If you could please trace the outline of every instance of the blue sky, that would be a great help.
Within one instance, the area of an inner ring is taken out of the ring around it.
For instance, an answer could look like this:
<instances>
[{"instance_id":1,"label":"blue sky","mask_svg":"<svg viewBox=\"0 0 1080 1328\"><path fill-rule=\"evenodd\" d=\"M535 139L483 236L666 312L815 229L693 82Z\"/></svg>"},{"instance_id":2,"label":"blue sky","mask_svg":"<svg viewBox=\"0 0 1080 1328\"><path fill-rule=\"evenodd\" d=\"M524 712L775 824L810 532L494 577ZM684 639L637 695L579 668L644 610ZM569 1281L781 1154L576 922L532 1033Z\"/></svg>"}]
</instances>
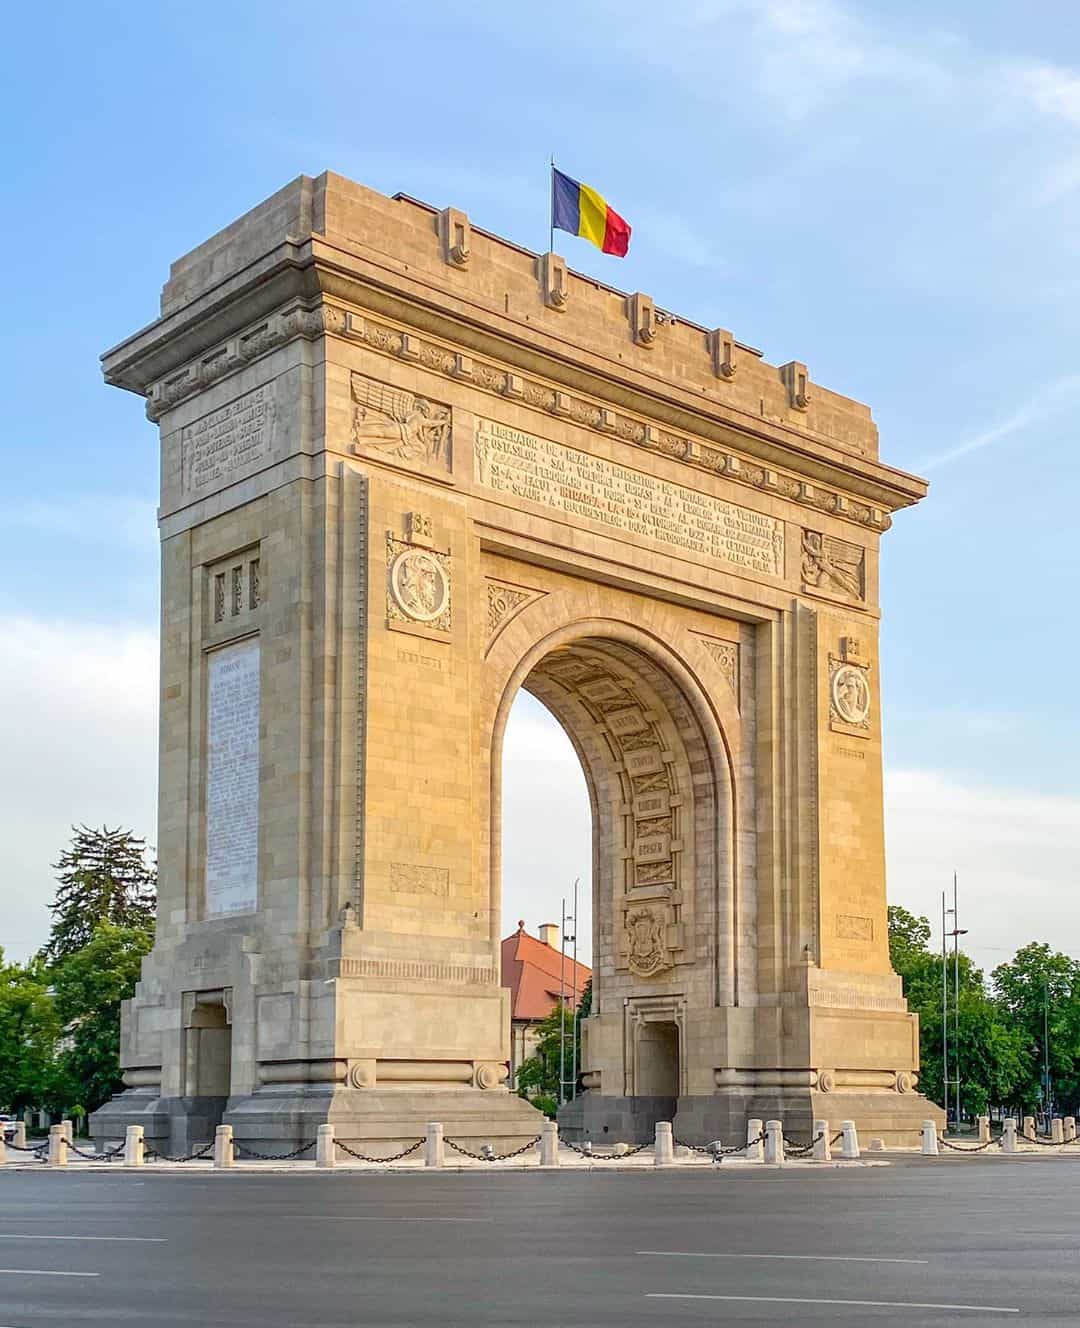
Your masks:
<instances>
[{"instance_id":1,"label":"blue sky","mask_svg":"<svg viewBox=\"0 0 1080 1328\"><path fill-rule=\"evenodd\" d=\"M891 897L929 912L954 865L960 868L975 952L988 966L1036 935L1080 953L1076 869L1080 840L1076 618L1080 277L1080 9L1073 3L843 3L839 0L671 0L667 3L410 4L193 3L22 6L6 18L5 140L2 353L6 371L0 534L0 689L5 758L0 765L0 861L6 906L0 943L19 955L41 940L51 861L71 820L132 822L153 838L156 438L137 399L102 386L98 354L154 317L168 263L297 174L331 168L374 187L464 208L477 224L537 249L547 247L547 157L600 190L635 227L631 256L620 262L568 236L558 246L574 266L761 348L769 362L803 359L818 382L872 404L887 461L931 478L931 498L899 519L883 544L884 653ZM556 910L562 883L589 864L579 776L536 707L522 706L508 751L508 795L507 922ZM575 829L556 858L527 837L537 798L562 807Z\"/></svg>"}]
</instances>

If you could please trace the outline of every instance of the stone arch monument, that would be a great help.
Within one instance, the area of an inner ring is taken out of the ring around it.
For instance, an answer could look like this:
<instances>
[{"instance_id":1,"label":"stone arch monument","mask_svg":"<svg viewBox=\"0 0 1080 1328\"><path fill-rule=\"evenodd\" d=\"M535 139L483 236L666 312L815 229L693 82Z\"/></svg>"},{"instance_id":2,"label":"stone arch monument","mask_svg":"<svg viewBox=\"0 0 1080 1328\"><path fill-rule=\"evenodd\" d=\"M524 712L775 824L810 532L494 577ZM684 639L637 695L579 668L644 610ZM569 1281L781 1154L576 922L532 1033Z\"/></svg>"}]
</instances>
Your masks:
<instances>
[{"instance_id":1,"label":"stone arch monument","mask_svg":"<svg viewBox=\"0 0 1080 1328\"><path fill-rule=\"evenodd\" d=\"M885 903L877 637L878 549L892 512L921 498L924 482L882 464L869 410L812 382L803 363L773 367L726 331L693 324L474 227L462 212L380 195L330 174L294 182L173 265L157 320L103 357L107 381L143 395L161 438L162 619L158 934L123 1024L124 1091L94 1116L95 1134L112 1139L131 1121L172 1151L203 1141L222 1118L244 1139L276 1147L310 1138L321 1121L370 1150L391 1151L438 1118L453 1138L519 1142L537 1132L539 1115L507 1088L509 1012L499 973L501 743L508 710L523 686L555 713L581 757L593 810L594 1003L582 1055L587 1092L564 1113L563 1127L594 1138L640 1139L665 1117L688 1139L737 1138L749 1117L781 1115L794 1133L821 1115L895 1138L935 1111L916 1093L917 1027L889 965Z\"/></svg>"}]
</instances>

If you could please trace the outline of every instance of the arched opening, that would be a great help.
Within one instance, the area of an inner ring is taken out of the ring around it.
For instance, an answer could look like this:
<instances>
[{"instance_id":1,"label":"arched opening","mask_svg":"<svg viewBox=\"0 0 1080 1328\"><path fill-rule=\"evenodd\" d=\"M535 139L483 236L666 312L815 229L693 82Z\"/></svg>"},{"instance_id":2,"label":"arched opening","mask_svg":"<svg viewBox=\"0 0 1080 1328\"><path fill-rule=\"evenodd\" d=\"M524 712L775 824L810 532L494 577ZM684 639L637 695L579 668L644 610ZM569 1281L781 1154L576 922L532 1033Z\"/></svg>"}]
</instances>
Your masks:
<instances>
[{"instance_id":1,"label":"arched opening","mask_svg":"<svg viewBox=\"0 0 1080 1328\"><path fill-rule=\"evenodd\" d=\"M591 812L592 1008L583 1028L582 1063L585 1095L559 1116L565 1128L586 1137L608 1132L601 1121L617 1120L622 1138L639 1137L659 1119L670 1119L678 1099L690 1092L712 1092L711 1067L707 1068L708 1083L690 1084L686 1037L688 1011L736 1003L733 805L730 773L719 729L675 657L626 626L576 635L568 631L539 646L523 661L508 690L496 729L497 743L518 688L534 696L557 719L582 764ZM494 862L508 861L497 836L514 827L495 824Z\"/></svg>"}]
</instances>

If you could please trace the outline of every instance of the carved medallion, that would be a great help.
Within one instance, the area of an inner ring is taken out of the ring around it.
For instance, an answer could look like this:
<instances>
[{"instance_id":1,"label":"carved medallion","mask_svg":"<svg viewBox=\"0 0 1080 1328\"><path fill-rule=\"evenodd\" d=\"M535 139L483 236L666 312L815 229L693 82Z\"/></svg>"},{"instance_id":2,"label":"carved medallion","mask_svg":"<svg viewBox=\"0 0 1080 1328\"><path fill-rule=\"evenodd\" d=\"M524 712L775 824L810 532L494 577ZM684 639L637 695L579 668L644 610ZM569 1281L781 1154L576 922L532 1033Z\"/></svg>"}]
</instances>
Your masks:
<instances>
[{"instance_id":1,"label":"carved medallion","mask_svg":"<svg viewBox=\"0 0 1080 1328\"><path fill-rule=\"evenodd\" d=\"M857 666L845 663L836 668L832 674L830 689L831 709L843 723L856 727L869 727L870 699L869 684L865 670Z\"/></svg>"},{"instance_id":2,"label":"carved medallion","mask_svg":"<svg viewBox=\"0 0 1080 1328\"><path fill-rule=\"evenodd\" d=\"M628 913L625 924L629 966L632 972L641 977L649 977L671 966L671 960L664 939L665 928L663 915L658 908L641 907Z\"/></svg>"},{"instance_id":3,"label":"carved medallion","mask_svg":"<svg viewBox=\"0 0 1080 1328\"><path fill-rule=\"evenodd\" d=\"M405 617L420 623L433 623L444 615L449 607L450 586L447 572L434 554L425 549L409 548L397 554L390 567L390 591L395 603Z\"/></svg>"},{"instance_id":4,"label":"carved medallion","mask_svg":"<svg viewBox=\"0 0 1080 1328\"><path fill-rule=\"evenodd\" d=\"M353 426L353 442L402 460L416 462L446 471L450 470L451 456L452 417L450 408L419 395L376 382L354 372L351 376L351 390L354 403Z\"/></svg>"}]
</instances>

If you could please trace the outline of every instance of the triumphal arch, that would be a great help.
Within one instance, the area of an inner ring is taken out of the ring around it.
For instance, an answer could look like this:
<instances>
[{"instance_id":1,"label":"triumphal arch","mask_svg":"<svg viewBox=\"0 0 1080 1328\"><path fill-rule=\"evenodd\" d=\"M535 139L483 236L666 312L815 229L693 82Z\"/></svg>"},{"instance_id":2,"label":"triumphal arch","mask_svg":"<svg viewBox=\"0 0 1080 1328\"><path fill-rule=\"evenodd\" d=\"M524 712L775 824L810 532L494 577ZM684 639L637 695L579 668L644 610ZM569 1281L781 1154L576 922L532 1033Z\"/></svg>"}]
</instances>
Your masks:
<instances>
[{"instance_id":1,"label":"triumphal arch","mask_svg":"<svg viewBox=\"0 0 1080 1328\"><path fill-rule=\"evenodd\" d=\"M222 1117L252 1143L302 1142L329 1120L341 1138L388 1152L439 1119L454 1138L519 1142L537 1132L538 1113L508 1087L509 1016L499 971L501 741L513 697L524 687L551 709L573 741L586 775L593 813L594 999L583 1048L585 1092L563 1123L588 1138L642 1138L662 1118L687 1139L737 1138L749 1116L781 1116L794 1134L819 1115L892 1138L933 1112L916 1091L917 1027L889 965L883 852L878 589L879 544L893 513L923 496L924 482L882 464L870 410L815 383L805 363L770 364L728 330L700 326L477 228L462 212L384 196L330 174L300 178L172 265L158 319L104 356L106 380L144 396L161 441L162 605L158 933L123 1023L125 1090L94 1118L101 1138L136 1120L172 1150L200 1142Z\"/></svg>"}]
</instances>

